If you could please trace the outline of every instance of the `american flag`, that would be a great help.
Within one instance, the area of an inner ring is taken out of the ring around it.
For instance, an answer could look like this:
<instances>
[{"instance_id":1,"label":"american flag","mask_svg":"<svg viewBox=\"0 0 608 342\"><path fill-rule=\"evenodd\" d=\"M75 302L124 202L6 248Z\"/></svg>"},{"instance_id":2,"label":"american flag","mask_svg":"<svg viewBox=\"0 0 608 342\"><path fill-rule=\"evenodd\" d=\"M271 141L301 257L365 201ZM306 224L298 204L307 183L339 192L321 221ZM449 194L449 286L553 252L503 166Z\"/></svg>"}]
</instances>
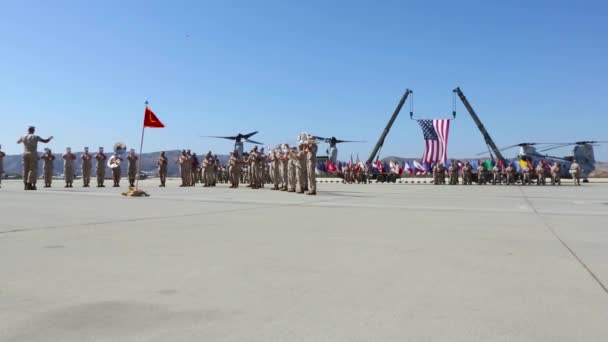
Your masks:
<instances>
[{"instance_id":1,"label":"american flag","mask_svg":"<svg viewBox=\"0 0 608 342\"><path fill-rule=\"evenodd\" d=\"M422 129L425 142L425 150L422 158L422 162L429 163L443 162L444 164L447 160L447 152L448 136L450 123L450 119L436 119L434 120L417 120Z\"/></svg>"}]
</instances>

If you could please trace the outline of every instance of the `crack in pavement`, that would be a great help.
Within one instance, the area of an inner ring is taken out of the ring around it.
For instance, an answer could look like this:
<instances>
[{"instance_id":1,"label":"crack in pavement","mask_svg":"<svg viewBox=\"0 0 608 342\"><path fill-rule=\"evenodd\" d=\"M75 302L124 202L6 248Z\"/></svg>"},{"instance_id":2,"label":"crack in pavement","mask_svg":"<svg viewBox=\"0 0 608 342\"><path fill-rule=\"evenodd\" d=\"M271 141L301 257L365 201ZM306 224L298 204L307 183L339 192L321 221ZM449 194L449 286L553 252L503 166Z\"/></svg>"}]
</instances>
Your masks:
<instances>
[{"instance_id":1,"label":"crack in pavement","mask_svg":"<svg viewBox=\"0 0 608 342\"><path fill-rule=\"evenodd\" d=\"M536 208L522 189L520 187L520 190L524 199L533 211L543 224L550 232L569 252L577 261L588 273L592 278L601 288L608 295L608 288L601 280L591 269L576 253L559 235L551 226L545 219L543 215L538 212Z\"/></svg>"}]
</instances>

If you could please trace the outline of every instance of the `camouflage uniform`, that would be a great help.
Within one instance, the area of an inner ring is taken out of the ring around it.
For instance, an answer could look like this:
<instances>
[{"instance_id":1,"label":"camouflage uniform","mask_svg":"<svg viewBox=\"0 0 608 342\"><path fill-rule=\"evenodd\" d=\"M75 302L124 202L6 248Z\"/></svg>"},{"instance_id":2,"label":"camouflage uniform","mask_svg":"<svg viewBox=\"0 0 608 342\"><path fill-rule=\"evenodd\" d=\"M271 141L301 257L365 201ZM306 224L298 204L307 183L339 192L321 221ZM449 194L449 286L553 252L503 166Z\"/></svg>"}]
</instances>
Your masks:
<instances>
[{"instance_id":1,"label":"camouflage uniform","mask_svg":"<svg viewBox=\"0 0 608 342\"><path fill-rule=\"evenodd\" d=\"M105 175L106 163L107 156L103 153L103 149L101 146L98 153L95 157L96 161L96 169L97 183L97 187L105 187L104 184Z\"/></svg>"},{"instance_id":2,"label":"camouflage uniform","mask_svg":"<svg viewBox=\"0 0 608 342\"><path fill-rule=\"evenodd\" d=\"M54 168L54 163L55 157L52 153L50 149L44 149L47 151L40 157L43 161L43 166L44 180L45 186L43 186L47 188L51 187Z\"/></svg>"},{"instance_id":3,"label":"camouflage uniform","mask_svg":"<svg viewBox=\"0 0 608 342\"><path fill-rule=\"evenodd\" d=\"M75 155L71 153L71 149L67 148L66 152L62 157L64 160L64 173L65 183L66 183L65 187L73 187L73 181L75 172L74 165L74 161L76 160L76 156Z\"/></svg>"},{"instance_id":4,"label":"camouflage uniform","mask_svg":"<svg viewBox=\"0 0 608 342\"><path fill-rule=\"evenodd\" d=\"M85 147L84 152L81 156L82 164L81 168L82 168L83 187L89 187L91 177L92 165L92 160L93 156L89 154L89 152L88 147Z\"/></svg>"},{"instance_id":5,"label":"camouflage uniform","mask_svg":"<svg viewBox=\"0 0 608 342\"><path fill-rule=\"evenodd\" d=\"M37 150L38 142L48 143L52 140L52 136L47 139L44 139L34 134L36 128L32 127L28 127L28 133L20 138L17 142L18 144L22 143L24 145L23 160L23 178L25 190L36 190L36 185L38 174L38 159L39 161Z\"/></svg>"},{"instance_id":6,"label":"camouflage uniform","mask_svg":"<svg viewBox=\"0 0 608 342\"><path fill-rule=\"evenodd\" d=\"M159 159L157 163L158 167L158 171L160 179L161 184L158 186L162 187L166 187L166 181L168 170L168 159L165 155L165 151L162 151L159 157Z\"/></svg>"},{"instance_id":7,"label":"camouflage uniform","mask_svg":"<svg viewBox=\"0 0 608 342\"><path fill-rule=\"evenodd\" d=\"M578 164L576 160L574 160L572 164L570 166L570 170L569 170L572 176L573 181L575 186L579 186L581 185L580 182L581 168L579 164Z\"/></svg>"}]
</instances>

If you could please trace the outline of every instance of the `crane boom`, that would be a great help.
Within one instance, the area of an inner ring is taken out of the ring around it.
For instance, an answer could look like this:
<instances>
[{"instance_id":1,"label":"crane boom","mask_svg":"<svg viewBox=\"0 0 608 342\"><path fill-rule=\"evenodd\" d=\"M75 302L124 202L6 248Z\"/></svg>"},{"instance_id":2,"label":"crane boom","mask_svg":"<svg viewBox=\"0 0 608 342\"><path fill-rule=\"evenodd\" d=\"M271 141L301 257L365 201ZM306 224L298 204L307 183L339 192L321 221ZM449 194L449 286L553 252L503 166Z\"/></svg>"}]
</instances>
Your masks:
<instances>
[{"instance_id":1,"label":"crane boom","mask_svg":"<svg viewBox=\"0 0 608 342\"><path fill-rule=\"evenodd\" d=\"M406 89L405 92L397 106L390 119L383 131L377 143L371 153L367 161L368 165L372 163L378 152L383 145L384 141L400 111L408 97L413 91L409 89Z\"/></svg>"},{"instance_id":2,"label":"crane boom","mask_svg":"<svg viewBox=\"0 0 608 342\"><path fill-rule=\"evenodd\" d=\"M503 161L505 160L499 149L494 142L487 131L467 99L459 87L452 90L457 94L467 110L480 131L481 132L486 143L491 149L494 154L495 154L497 159Z\"/></svg>"}]
</instances>

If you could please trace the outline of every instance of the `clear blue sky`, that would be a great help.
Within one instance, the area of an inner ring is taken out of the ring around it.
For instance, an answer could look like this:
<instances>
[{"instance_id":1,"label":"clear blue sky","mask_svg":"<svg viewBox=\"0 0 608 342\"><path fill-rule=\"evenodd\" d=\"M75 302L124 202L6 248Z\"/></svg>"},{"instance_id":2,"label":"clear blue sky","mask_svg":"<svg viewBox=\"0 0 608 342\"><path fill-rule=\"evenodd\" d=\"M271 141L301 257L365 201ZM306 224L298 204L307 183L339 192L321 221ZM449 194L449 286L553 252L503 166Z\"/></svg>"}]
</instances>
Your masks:
<instances>
[{"instance_id":1,"label":"clear blue sky","mask_svg":"<svg viewBox=\"0 0 608 342\"><path fill-rule=\"evenodd\" d=\"M406 87L414 90L414 111L418 117L448 117L451 113L452 89L460 85L500 147L524 141L573 141L585 139L608 140L608 6L605 2L539 1L238 1L4 1L0 6L0 143L9 155L22 150L14 141L33 123L41 136L55 135L51 147L58 152L69 146L78 151L84 146L109 148L119 140L131 147L138 147L145 99L150 99L151 107L168 128L146 131L145 151L186 148L201 152L211 149L224 154L232 148L232 142L198 137L202 135L222 135L259 130L256 139L268 144L294 140L302 130L318 135L368 141L362 144L341 145L340 159L348 159L352 152L365 160ZM409 120L407 104L387 139L382 155L417 157L422 155L422 134L416 122ZM458 102L458 118L452 124L449 157L465 157L484 150L483 139L462 105ZM596 158L608 161L608 145L596 149Z\"/></svg>"}]
</instances>

